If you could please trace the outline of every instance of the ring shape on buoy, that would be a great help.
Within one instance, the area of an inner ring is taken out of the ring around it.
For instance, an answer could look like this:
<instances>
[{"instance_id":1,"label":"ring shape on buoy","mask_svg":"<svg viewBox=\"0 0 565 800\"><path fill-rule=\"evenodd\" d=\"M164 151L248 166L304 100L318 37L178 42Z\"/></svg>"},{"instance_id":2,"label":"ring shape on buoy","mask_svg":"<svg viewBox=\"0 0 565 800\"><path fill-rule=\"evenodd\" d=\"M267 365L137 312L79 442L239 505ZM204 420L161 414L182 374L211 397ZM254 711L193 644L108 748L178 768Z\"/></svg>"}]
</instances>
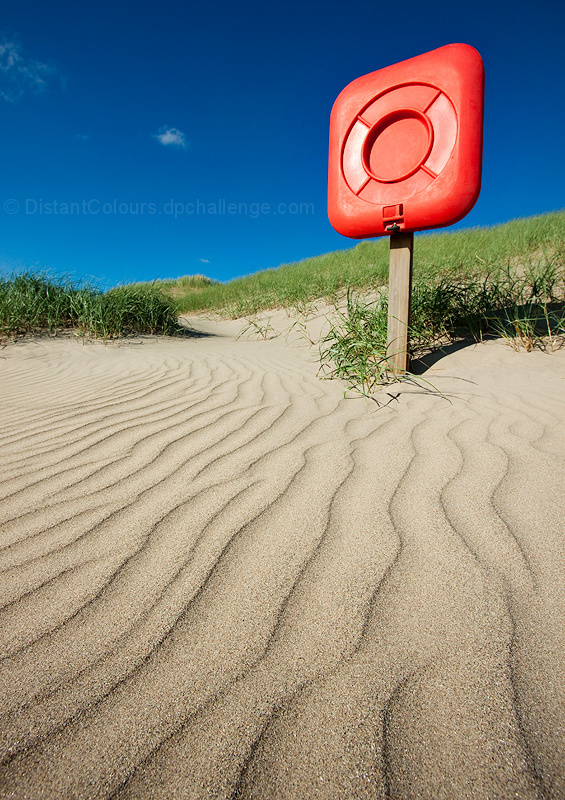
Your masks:
<instances>
[{"instance_id":1,"label":"ring shape on buoy","mask_svg":"<svg viewBox=\"0 0 565 800\"><path fill-rule=\"evenodd\" d=\"M445 167L455 146L458 126L456 113L447 95L435 86L421 82L394 87L372 100L357 116L347 135L342 154L342 173L350 189L361 199L371 203L382 204L403 202L429 187Z\"/></svg>"},{"instance_id":2,"label":"ring shape on buoy","mask_svg":"<svg viewBox=\"0 0 565 800\"><path fill-rule=\"evenodd\" d=\"M414 174L426 160L432 148L434 135L432 125L428 117L417 109L397 109L387 114L371 127L365 139L361 153L362 164L366 173L375 180L384 183L392 183L404 180Z\"/></svg>"}]
</instances>

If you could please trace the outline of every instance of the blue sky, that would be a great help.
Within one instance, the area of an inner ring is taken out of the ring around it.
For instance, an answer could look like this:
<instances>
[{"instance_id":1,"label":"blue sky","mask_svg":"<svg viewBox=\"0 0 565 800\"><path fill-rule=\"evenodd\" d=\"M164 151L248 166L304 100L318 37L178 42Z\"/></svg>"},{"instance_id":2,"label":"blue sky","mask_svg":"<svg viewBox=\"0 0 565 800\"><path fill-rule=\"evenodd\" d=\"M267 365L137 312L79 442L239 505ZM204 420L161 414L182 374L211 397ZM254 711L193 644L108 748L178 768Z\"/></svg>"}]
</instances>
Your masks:
<instances>
[{"instance_id":1,"label":"blue sky","mask_svg":"<svg viewBox=\"0 0 565 800\"><path fill-rule=\"evenodd\" d=\"M168 3L21 1L3 10L0 27L0 267L4 273L29 267L95 280L104 287L118 283L203 273L219 281L357 244L332 230L326 213L328 125L331 106L343 87L360 75L455 41L473 45L484 59L486 79L482 194L473 210L457 227L484 226L564 208L565 162L565 4L560 0L540 4L470 0L464 3L406 0L402 3L325 1Z\"/></svg>"}]
</instances>

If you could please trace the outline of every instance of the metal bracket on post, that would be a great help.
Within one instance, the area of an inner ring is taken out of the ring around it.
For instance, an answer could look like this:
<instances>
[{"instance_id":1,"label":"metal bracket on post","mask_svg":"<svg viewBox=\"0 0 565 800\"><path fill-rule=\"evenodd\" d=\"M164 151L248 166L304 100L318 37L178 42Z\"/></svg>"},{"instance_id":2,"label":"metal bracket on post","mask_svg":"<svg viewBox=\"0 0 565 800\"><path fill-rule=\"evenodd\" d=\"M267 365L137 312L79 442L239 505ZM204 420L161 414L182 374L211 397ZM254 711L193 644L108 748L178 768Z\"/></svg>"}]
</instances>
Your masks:
<instances>
[{"instance_id":1,"label":"metal bracket on post","mask_svg":"<svg viewBox=\"0 0 565 800\"><path fill-rule=\"evenodd\" d=\"M397 232L390 236L389 296L388 309L387 353L391 367L395 374L405 373L409 368L408 338L410 319L410 311L413 253L413 233Z\"/></svg>"}]
</instances>

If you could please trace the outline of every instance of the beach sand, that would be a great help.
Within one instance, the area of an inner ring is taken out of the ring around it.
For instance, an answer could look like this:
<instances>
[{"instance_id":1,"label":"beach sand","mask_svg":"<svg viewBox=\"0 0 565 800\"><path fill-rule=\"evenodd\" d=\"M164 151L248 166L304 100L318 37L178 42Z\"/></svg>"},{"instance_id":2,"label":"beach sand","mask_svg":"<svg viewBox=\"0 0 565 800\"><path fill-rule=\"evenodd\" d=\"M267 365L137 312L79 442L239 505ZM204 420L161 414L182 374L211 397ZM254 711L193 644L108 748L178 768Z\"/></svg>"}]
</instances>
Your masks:
<instances>
[{"instance_id":1,"label":"beach sand","mask_svg":"<svg viewBox=\"0 0 565 800\"><path fill-rule=\"evenodd\" d=\"M205 335L176 339L146 337L109 344L66 338L25 340L2 348L0 597L0 797L15 800L78 798L284 800L518 798L565 798L565 353L517 353L501 340L472 345L439 357L422 381L381 388L374 401L345 395L343 382L319 380L317 354L297 333L268 339L234 338L242 324L190 320Z\"/></svg>"}]
</instances>

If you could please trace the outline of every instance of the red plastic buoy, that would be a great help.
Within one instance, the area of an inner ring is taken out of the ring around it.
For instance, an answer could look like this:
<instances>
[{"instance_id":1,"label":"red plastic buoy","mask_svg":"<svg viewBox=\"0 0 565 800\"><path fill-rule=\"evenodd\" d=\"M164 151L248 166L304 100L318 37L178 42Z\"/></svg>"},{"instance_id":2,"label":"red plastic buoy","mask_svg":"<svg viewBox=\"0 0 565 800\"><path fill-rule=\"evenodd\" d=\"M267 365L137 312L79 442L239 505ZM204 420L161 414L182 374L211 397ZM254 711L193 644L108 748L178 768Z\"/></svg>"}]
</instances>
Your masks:
<instances>
[{"instance_id":1,"label":"red plastic buoy","mask_svg":"<svg viewBox=\"0 0 565 800\"><path fill-rule=\"evenodd\" d=\"M475 49L465 44L450 44L430 52L363 76L350 83L339 95L332 109L330 123L328 210L330 222L337 231L348 237L360 238L384 235L397 231L412 231L445 226L455 223L471 210L479 195L481 178L484 81L484 71L481 57Z\"/></svg>"}]
</instances>

